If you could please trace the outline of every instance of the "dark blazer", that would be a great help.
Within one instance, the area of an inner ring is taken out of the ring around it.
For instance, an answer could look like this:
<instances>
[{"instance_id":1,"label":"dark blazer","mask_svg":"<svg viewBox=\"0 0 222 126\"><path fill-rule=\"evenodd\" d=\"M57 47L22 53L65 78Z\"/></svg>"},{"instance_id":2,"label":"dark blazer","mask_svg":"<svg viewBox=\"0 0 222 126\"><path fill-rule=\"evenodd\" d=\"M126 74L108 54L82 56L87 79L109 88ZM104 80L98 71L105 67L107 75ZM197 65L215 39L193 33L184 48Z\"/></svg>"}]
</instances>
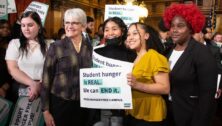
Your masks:
<instances>
[{"instance_id":1,"label":"dark blazer","mask_svg":"<svg viewBox=\"0 0 222 126\"><path fill-rule=\"evenodd\" d=\"M216 91L217 73L216 62L212 54L209 49L205 46L197 42L193 38L189 42L187 47L184 52L178 60L170 73L170 77L171 91L170 91L172 98L172 105L173 113L176 125L177 126L210 126L211 119L213 115L213 112L215 103L214 96ZM172 51L166 56L170 57Z\"/></svg>"},{"instance_id":2,"label":"dark blazer","mask_svg":"<svg viewBox=\"0 0 222 126\"><path fill-rule=\"evenodd\" d=\"M208 48L209 48L216 60L217 66L218 74L221 74L222 76L222 66L221 62L222 58L222 53L221 55L220 48L219 47L213 44L213 42L209 42L211 43L207 42L207 44L206 44ZM219 88L222 89L222 81L220 81L220 83Z\"/></svg>"}]
</instances>

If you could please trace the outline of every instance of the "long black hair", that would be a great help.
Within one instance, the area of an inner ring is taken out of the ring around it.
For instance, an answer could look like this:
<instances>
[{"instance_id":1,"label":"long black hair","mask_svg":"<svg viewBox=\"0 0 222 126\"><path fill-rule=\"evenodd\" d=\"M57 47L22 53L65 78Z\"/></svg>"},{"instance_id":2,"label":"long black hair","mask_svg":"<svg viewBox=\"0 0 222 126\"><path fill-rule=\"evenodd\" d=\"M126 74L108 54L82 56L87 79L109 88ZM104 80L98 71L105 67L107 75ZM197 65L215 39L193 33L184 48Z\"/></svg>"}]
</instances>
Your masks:
<instances>
[{"instance_id":1,"label":"long black hair","mask_svg":"<svg viewBox=\"0 0 222 126\"><path fill-rule=\"evenodd\" d=\"M138 22L130 24L129 28L130 27L134 25L135 25L137 30L138 30L138 26L139 26L146 32L144 33L148 33L149 35L148 41L147 39L146 42L146 50L150 49L154 49L155 50L161 54L163 54L164 50L164 47L159 37L159 33L152 27L146 24Z\"/></svg>"},{"instance_id":2,"label":"long black hair","mask_svg":"<svg viewBox=\"0 0 222 126\"><path fill-rule=\"evenodd\" d=\"M21 17L21 21L24 18L30 17L31 18L36 22L39 27L39 29L37 37L38 41L40 45L41 52L43 55L44 56L46 55L46 51L47 47L45 40L43 28L40 17L37 12L31 11L26 11L28 12L24 12ZM22 55L25 54L27 55L28 51L27 47L28 45L28 40L21 31L20 36L20 48L19 48L22 53Z\"/></svg>"}]
</instances>

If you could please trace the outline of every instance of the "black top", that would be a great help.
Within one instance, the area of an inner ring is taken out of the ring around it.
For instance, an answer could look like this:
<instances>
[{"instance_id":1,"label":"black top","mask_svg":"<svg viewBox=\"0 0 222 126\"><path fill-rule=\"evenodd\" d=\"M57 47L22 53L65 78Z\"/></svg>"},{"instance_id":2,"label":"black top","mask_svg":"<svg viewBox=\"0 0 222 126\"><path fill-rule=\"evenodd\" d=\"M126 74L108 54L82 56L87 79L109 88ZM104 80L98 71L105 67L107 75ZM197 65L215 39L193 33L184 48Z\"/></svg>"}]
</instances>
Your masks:
<instances>
[{"instance_id":1,"label":"black top","mask_svg":"<svg viewBox=\"0 0 222 126\"><path fill-rule=\"evenodd\" d=\"M108 46L104 46L106 47L96 49L95 52L101 55L106 57L111 58L118 60L130 62L133 62L134 61L136 57L136 53L128 49L123 46L110 45Z\"/></svg>"}]
</instances>

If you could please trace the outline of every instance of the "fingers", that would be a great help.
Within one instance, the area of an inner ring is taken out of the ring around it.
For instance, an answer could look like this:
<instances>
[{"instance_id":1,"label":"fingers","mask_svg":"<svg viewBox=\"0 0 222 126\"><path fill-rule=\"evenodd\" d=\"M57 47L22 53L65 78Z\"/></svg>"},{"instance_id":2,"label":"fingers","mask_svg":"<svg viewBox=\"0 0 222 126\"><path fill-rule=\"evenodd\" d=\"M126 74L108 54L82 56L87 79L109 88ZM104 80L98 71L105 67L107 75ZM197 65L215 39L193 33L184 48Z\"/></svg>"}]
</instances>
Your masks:
<instances>
[{"instance_id":1,"label":"fingers","mask_svg":"<svg viewBox=\"0 0 222 126\"><path fill-rule=\"evenodd\" d=\"M47 126L55 126L55 123L53 118L49 111L46 111L43 113L46 125Z\"/></svg>"},{"instance_id":2,"label":"fingers","mask_svg":"<svg viewBox=\"0 0 222 126\"><path fill-rule=\"evenodd\" d=\"M221 95L221 91L219 89L216 93L215 98L218 99L219 99Z\"/></svg>"},{"instance_id":3,"label":"fingers","mask_svg":"<svg viewBox=\"0 0 222 126\"><path fill-rule=\"evenodd\" d=\"M52 126L55 126L54 120L51 121Z\"/></svg>"},{"instance_id":4,"label":"fingers","mask_svg":"<svg viewBox=\"0 0 222 126\"><path fill-rule=\"evenodd\" d=\"M132 88L135 83L135 79L136 80L134 76L130 73L128 74L127 75L127 80L128 86L129 84Z\"/></svg>"}]
</instances>

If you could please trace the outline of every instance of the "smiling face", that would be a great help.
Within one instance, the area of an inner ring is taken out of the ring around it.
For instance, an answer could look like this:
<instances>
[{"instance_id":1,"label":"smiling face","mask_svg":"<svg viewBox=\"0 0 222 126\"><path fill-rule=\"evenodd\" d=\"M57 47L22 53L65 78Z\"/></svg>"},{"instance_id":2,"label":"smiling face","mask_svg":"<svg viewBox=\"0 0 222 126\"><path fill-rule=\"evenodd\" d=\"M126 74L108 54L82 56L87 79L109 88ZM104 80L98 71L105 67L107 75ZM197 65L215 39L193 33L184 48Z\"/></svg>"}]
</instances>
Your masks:
<instances>
[{"instance_id":1,"label":"smiling face","mask_svg":"<svg viewBox=\"0 0 222 126\"><path fill-rule=\"evenodd\" d=\"M191 34L192 32L189 27L187 23L184 18L183 18L180 16L176 16L172 19L170 29L170 35L174 43L181 45L182 45L189 40L192 34Z\"/></svg>"},{"instance_id":2,"label":"smiling face","mask_svg":"<svg viewBox=\"0 0 222 126\"><path fill-rule=\"evenodd\" d=\"M127 37L127 46L131 49L139 51L139 50L147 48L146 47L146 41L149 37L149 34L144 31L146 30L142 29L143 28L139 25L138 24L136 28L136 25L131 25L128 30Z\"/></svg>"},{"instance_id":3,"label":"smiling face","mask_svg":"<svg viewBox=\"0 0 222 126\"><path fill-rule=\"evenodd\" d=\"M104 30L104 38L109 39L120 37L122 35L122 31L120 27L114 22L112 21L110 21L106 23Z\"/></svg>"},{"instance_id":4,"label":"smiling face","mask_svg":"<svg viewBox=\"0 0 222 126\"><path fill-rule=\"evenodd\" d=\"M71 17L67 17L69 18L66 18L65 23L65 28L66 36L71 38L75 38L76 37L81 36L82 32L82 31L84 27L77 19Z\"/></svg>"},{"instance_id":5,"label":"smiling face","mask_svg":"<svg viewBox=\"0 0 222 126\"><path fill-rule=\"evenodd\" d=\"M30 17L24 17L26 18L22 18L21 21L21 30L24 36L28 39L32 40L36 40L36 38L38 34L40 28L36 22Z\"/></svg>"}]
</instances>

